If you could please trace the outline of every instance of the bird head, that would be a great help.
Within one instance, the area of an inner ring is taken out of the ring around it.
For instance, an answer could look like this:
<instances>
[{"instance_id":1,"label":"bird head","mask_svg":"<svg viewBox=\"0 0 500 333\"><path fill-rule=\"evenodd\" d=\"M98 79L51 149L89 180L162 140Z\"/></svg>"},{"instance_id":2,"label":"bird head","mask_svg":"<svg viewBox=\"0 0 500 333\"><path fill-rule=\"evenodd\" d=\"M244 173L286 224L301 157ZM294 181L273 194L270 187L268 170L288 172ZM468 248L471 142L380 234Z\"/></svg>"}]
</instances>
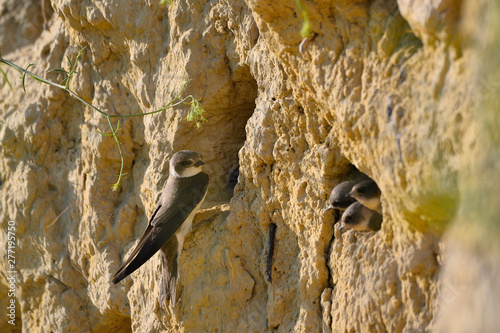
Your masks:
<instances>
[{"instance_id":1,"label":"bird head","mask_svg":"<svg viewBox=\"0 0 500 333\"><path fill-rule=\"evenodd\" d=\"M178 152L173 155L170 161L170 173L179 178L191 177L197 174L202 171L201 166L205 163L201 160L201 156L197 153L193 151L187 150L183 150Z\"/></svg>"},{"instance_id":2,"label":"bird head","mask_svg":"<svg viewBox=\"0 0 500 333\"><path fill-rule=\"evenodd\" d=\"M348 195L354 198L359 201L368 200L373 198L380 197L380 190L377 185L373 180L366 180L368 181L363 181L357 184L353 187L351 191Z\"/></svg>"}]
</instances>

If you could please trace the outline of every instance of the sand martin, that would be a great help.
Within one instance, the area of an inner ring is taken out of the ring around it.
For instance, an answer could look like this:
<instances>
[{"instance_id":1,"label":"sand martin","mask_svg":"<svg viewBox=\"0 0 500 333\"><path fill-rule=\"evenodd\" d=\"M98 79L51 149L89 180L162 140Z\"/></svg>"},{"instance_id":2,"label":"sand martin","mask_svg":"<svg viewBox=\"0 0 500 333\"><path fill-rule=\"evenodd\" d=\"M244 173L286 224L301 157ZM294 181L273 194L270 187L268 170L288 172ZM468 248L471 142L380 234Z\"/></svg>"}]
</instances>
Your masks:
<instances>
[{"instance_id":1,"label":"sand martin","mask_svg":"<svg viewBox=\"0 0 500 333\"><path fill-rule=\"evenodd\" d=\"M112 281L116 284L140 267L156 253L160 250L163 268L162 277L162 284L160 290L160 303L164 306L168 297L174 307L176 300L176 284L178 276L178 261L183 245L185 237L192 227L192 222L205 197L209 180L209 176L200 169L203 163L199 154L193 151L183 150L174 154L170 161L169 176L158 203L150 219L146 230L130 256L123 264L114 276Z\"/></svg>"},{"instance_id":2,"label":"sand martin","mask_svg":"<svg viewBox=\"0 0 500 333\"><path fill-rule=\"evenodd\" d=\"M376 211L381 214L382 212L380 198L381 192L375 181L371 180L367 180L359 183L354 186L349 194L352 197L365 206L371 209Z\"/></svg>"},{"instance_id":3,"label":"sand martin","mask_svg":"<svg viewBox=\"0 0 500 333\"><path fill-rule=\"evenodd\" d=\"M382 221L382 215L370 209L358 202L355 202L348 207L345 211L342 216L340 225L339 230L346 229L352 229L360 231L375 231L380 230Z\"/></svg>"},{"instance_id":4,"label":"sand martin","mask_svg":"<svg viewBox=\"0 0 500 333\"><path fill-rule=\"evenodd\" d=\"M328 210L333 209L337 209L344 210L357 200L349 196L349 194L354 186L359 182L355 181L345 181L335 186L330 195L329 200L329 204L327 208Z\"/></svg>"}]
</instances>

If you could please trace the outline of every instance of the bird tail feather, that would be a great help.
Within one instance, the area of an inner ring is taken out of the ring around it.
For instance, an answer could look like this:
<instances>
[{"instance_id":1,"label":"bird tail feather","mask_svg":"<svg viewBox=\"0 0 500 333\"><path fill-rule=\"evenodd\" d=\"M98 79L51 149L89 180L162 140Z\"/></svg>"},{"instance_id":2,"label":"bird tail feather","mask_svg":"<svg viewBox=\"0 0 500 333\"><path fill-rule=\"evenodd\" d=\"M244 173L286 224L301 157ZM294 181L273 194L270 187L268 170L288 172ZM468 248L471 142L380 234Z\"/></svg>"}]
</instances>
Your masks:
<instances>
[{"instance_id":1,"label":"bird tail feather","mask_svg":"<svg viewBox=\"0 0 500 333\"><path fill-rule=\"evenodd\" d=\"M178 275L178 252L177 254L178 244L177 237L172 237L160 250L162 262L162 279L159 294L159 301L161 306L165 307L166 305L169 298L173 309L175 307L176 299L176 287Z\"/></svg>"}]
</instances>

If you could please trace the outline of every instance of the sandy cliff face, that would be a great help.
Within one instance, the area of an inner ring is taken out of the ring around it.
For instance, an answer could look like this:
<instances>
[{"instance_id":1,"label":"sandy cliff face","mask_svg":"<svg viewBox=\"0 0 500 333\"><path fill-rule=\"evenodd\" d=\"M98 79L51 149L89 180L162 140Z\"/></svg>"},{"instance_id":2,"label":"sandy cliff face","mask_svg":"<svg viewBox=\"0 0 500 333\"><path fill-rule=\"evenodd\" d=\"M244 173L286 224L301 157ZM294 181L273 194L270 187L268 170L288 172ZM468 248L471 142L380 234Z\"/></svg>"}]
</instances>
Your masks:
<instances>
[{"instance_id":1,"label":"sandy cliff face","mask_svg":"<svg viewBox=\"0 0 500 333\"><path fill-rule=\"evenodd\" d=\"M63 76L45 71L67 65L64 59L86 46L70 88L106 113L128 115L158 110L176 95L185 79L191 79L183 96L191 94L202 102L207 120L199 130L186 120L189 105L148 116L121 119L118 138L122 146L126 176L117 191L112 191L121 160L114 140L97 132L109 132L105 118L62 91L28 79L25 95L15 72L2 64L14 88L0 82L0 209L2 245L7 241L7 221L15 221L17 242L16 327L10 326L6 316L0 317L0 326L27 332L168 332L173 331L200 332L385 332L492 332L498 325L499 265L498 184L497 95L499 88L495 16L500 10L491 2L429 1L303 1L314 33L304 52L300 52L302 16L295 1L175 1L168 7L156 2L53 0L49 3L0 1L0 30L7 35L0 45L3 57L20 65L35 62L34 72L59 82ZM175 309L161 309L157 300L161 269L159 257L155 257L116 287L109 280L141 236L168 174L168 162L174 151L192 149L202 153L210 179L209 194L194 223L203 222L187 236L180 260L179 299ZM333 215L324 211L330 190L357 169L373 178L381 188L384 221L380 232L337 231ZM277 226L270 282L266 278L270 224ZM9 305L7 263L4 259L0 285L1 309ZM228 184L231 171L239 166L240 176L234 191ZM5 259L8 251L3 245L0 251Z\"/></svg>"}]
</instances>

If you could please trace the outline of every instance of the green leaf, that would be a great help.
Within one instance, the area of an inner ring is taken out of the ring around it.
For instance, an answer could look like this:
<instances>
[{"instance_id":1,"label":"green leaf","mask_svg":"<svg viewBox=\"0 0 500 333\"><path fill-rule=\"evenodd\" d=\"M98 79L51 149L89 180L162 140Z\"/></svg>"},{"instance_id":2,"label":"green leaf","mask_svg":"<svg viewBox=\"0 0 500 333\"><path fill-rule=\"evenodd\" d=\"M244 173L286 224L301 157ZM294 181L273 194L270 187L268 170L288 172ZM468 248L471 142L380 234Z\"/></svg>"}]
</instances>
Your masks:
<instances>
[{"instance_id":1,"label":"green leaf","mask_svg":"<svg viewBox=\"0 0 500 333\"><path fill-rule=\"evenodd\" d=\"M70 73L62 69L52 69L47 71L48 73L53 72L61 72L67 74L68 74Z\"/></svg>"},{"instance_id":2,"label":"green leaf","mask_svg":"<svg viewBox=\"0 0 500 333\"><path fill-rule=\"evenodd\" d=\"M11 90L13 90L13 89L11 85L5 72L0 68L0 72L1 72L4 78Z\"/></svg>"},{"instance_id":3,"label":"green leaf","mask_svg":"<svg viewBox=\"0 0 500 333\"><path fill-rule=\"evenodd\" d=\"M70 58L67 54L66 57L70 65L70 70L73 66L73 63L72 63Z\"/></svg>"},{"instance_id":4,"label":"green leaf","mask_svg":"<svg viewBox=\"0 0 500 333\"><path fill-rule=\"evenodd\" d=\"M297 5L304 19L304 20L300 33L302 37L310 37L311 33L311 26L308 14L301 0L296 0Z\"/></svg>"},{"instance_id":5,"label":"green leaf","mask_svg":"<svg viewBox=\"0 0 500 333\"><path fill-rule=\"evenodd\" d=\"M26 93L25 84L26 72L24 72L22 78L22 87L25 93ZM39 65L35 63L30 63L25 70L28 71L28 69L32 66Z\"/></svg>"},{"instance_id":6,"label":"green leaf","mask_svg":"<svg viewBox=\"0 0 500 333\"><path fill-rule=\"evenodd\" d=\"M309 37L311 34L311 27L309 19L304 19L303 25L301 29L300 33L302 37Z\"/></svg>"},{"instance_id":7,"label":"green leaf","mask_svg":"<svg viewBox=\"0 0 500 333\"><path fill-rule=\"evenodd\" d=\"M113 134L109 134L105 133L102 132L97 129L95 130L100 134L104 136L113 136Z\"/></svg>"},{"instance_id":8,"label":"green leaf","mask_svg":"<svg viewBox=\"0 0 500 333\"><path fill-rule=\"evenodd\" d=\"M192 97L190 104L191 105L190 110L187 116L186 115L186 120L194 122L196 127L199 128L202 126L202 121L207 121L205 117L203 115L205 112L199 101Z\"/></svg>"},{"instance_id":9,"label":"green leaf","mask_svg":"<svg viewBox=\"0 0 500 333\"><path fill-rule=\"evenodd\" d=\"M113 134L115 134L119 131L120 127L120 121L118 118L117 126L116 130L113 131Z\"/></svg>"}]
</instances>

